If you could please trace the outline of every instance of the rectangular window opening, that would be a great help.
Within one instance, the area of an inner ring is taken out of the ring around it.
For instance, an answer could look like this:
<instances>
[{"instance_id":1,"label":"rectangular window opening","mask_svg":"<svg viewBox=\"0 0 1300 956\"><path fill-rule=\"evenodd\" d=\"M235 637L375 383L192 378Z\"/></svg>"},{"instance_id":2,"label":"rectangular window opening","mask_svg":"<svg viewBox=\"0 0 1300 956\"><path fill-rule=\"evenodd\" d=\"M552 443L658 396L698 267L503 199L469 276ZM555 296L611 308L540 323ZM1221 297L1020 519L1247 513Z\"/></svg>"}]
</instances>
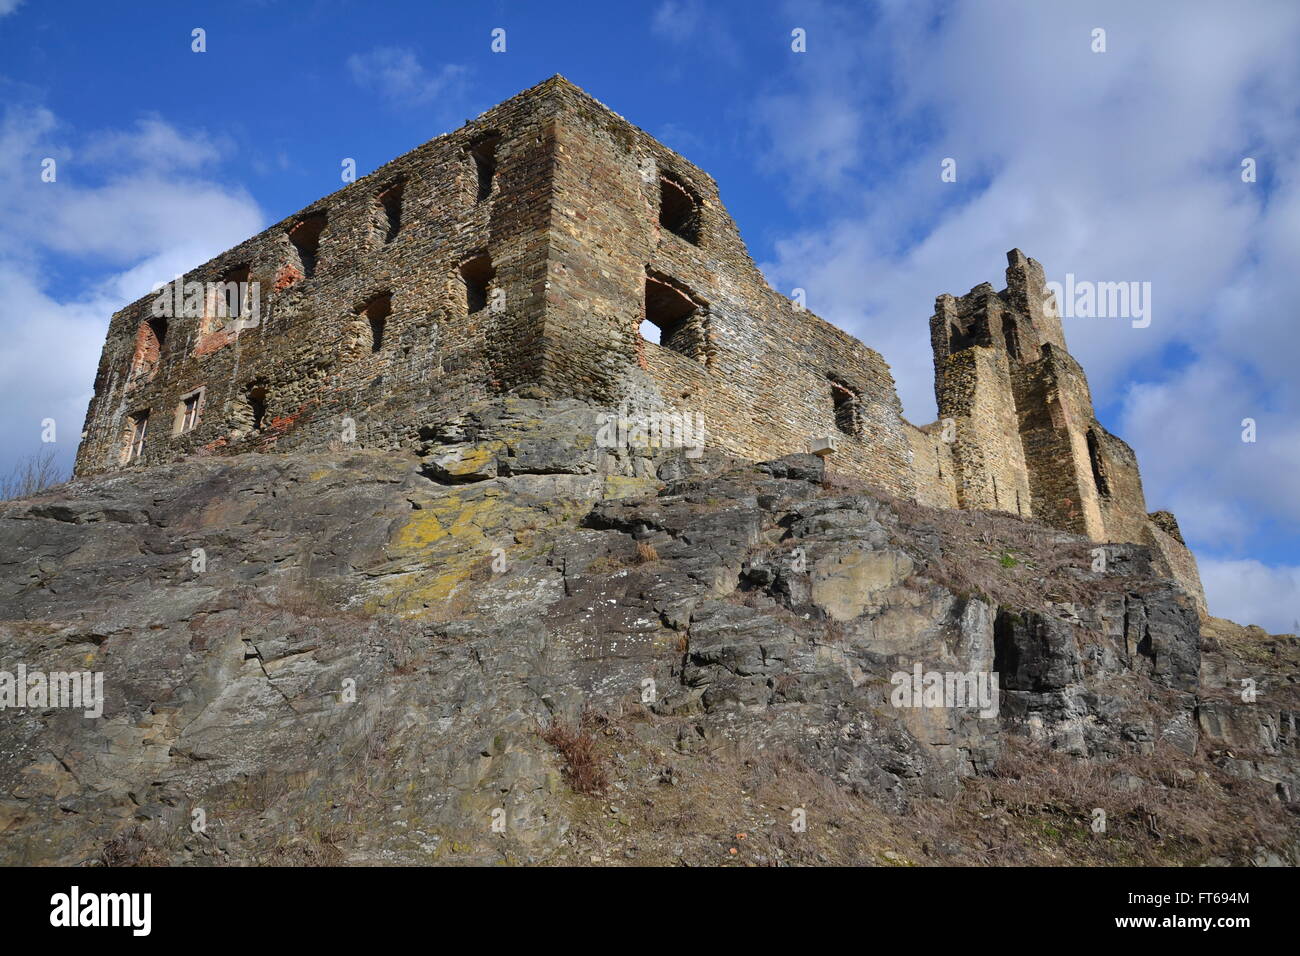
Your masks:
<instances>
[{"instance_id":1,"label":"rectangular window opening","mask_svg":"<svg viewBox=\"0 0 1300 956\"><path fill-rule=\"evenodd\" d=\"M321 234L327 223L326 214L320 213L302 219L289 230L288 237L298 261L294 263L304 278L310 278L315 275Z\"/></svg>"},{"instance_id":2,"label":"rectangular window opening","mask_svg":"<svg viewBox=\"0 0 1300 956\"><path fill-rule=\"evenodd\" d=\"M145 410L131 415L128 433L128 442L126 452L126 463L134 462L142 456L144 447L149 415L149 411Z\"/></svg>"},{"instance_id":3,"label":"rectangular window opening","mask_svg":"<svg viewBox=\"0 0 1300 956\"><path fill-rule=\"evenodd\" d=\"M203 389L199 389L187 395L183 396L177 408L176 422L173 433L179 435L191 431L197 426L202 402Z\"/></svg>"},{"instance_id":4,"label":"rectangular window opening","mask_svg":"<svg viewBox=\"0 0 1300 956\"><path fill-rule=\"evenodd\" d=\"M467 314L473 314L485 308L489 302L491 284L495 277L490 258L487 254L482 254L463 263L459 270L465 289Z\"/></svg>"},{"instance_id":5,"label":"rectangular window opening","mask_svg":"<svg viewBox=\"0 0 1300 956\"><path fill-rule=\"evenodd\" d=\"M856 437L860 435L860 397L858 392L839 380L832 378L830 380L835 424L838 430L847 435Z\"/></svg>"},{"instance_id":6,"label":"rectangular window opening","mask_svg":"<svg viewBox=\"0 0 1300 956\"><path fill-rule=\"evenodd\" d=\"M707 327L707 313L705 307L678 283L664 276L648 274L645 281L644 318L640 326L643 336L653 342L654 337L643 335L647 323L658 331L657 344L707 365L708 354Z\"/></svg>"},{"instance_id":7,"label":"rectangular window opening","mask_svg":"<svg viewBox=\"0 0 1300 956\"><path fill-rule=\"evenodd\" d=\"M380 193L378 197L378 204L383 217L379 225L383 243L390 243L396 238L402 226L404 182L399 182Z\"/></svg>"},{"instance_id":8,"label":"rectangular window opening","mask_svg":"<svg viewBox=\"0 0 1300 956\"><path fill-rule=\"evenodd\" d=\"M495 135L484 139L470 147L468 151L475 167L476 181L476 202L481 202L490 197L493 189L496 170L496 153L500 138Z\"/></svg>"},{"instance_id":9,"label":"rectangular window opening","mask_svg":"<svg viewBox=\"0 0 1300 956\"><path fill-rule=\"evenodd\" d=\"M391 313L391 293L383 293L374 297L363 307L362 312L367 321L369 340L369 349L372 354L379 352L383 346L386 323Z\"/></svg>"}]
</instances>

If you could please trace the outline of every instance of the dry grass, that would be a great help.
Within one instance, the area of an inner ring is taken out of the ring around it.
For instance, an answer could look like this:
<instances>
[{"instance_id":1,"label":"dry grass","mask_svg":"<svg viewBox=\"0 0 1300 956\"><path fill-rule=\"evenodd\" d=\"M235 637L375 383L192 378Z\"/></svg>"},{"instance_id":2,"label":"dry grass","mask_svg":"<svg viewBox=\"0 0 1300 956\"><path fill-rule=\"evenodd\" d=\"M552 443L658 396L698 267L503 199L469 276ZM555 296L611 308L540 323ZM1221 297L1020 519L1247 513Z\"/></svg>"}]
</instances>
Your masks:
<instances>
[{"instance_id":1,"label":"dry grass","mask_svg":"<svg viewBox=\"0 0 1300 956\"><path fill-rule=\"evenodd\" d=\"M560 754L564 761L564 774L575 793L596 794L603 792L608 786L609 781L604 761L597 748L597 741L590 729L595 720L591 714L584 714L577 727L569 727L557 722L541 733L542 738Z\"/></svg>"},{"instance_id":2,"label":"dry grass","mask_svg":"<svg viewBox=\"0 0 1300 956\"><path fill-rule=\"evenodd\" d=\"M106 867L161 867L170 865L169 856L160 845L159 835L138 825L115 835L102 847L96 861L100 865Z\"/></svg>"},{"instance_id":3,"label":"dry grass","mask_svg":"<svg viewBox=\"0 0 1300 956\"><path fill-rule=\"evenodd\" d=\"M1004 737L1004 750L993 775L967 780L962 797L944 813L924 812L935 832L988 834L991 820L1017 838L996 842L986 850L987 864L1020 865L1056 855L1060 862L1078 865L1194 865L1215 857L1242 860L1256 845L1281 845L1288 835L1265 783L1233 777L1201 758L1189 757L1163 744L1150 754L1130 754L1111 761L1075 759L1016 737ZM1096 809L1105 811L1106 831L1094 834L1090 825ZM1115 779L1129 774L1136 784L1131 789L1115 787Z\"/></svg>"},{"instance_id":4,"label":"dry grass","mask_svg":"<svg viewBox=\"0 0 1300 956\"><path fill-rule=\"evenodd\" d=\"M583 573L589 575L607 575L612 574L631 566L629 561L617 555L600 555L589 563Z\"/></svg>"},{"instance_id":5,"label":"dry grass","mask_svg":"<svg viewBox=\"0 0 1300 956\"><path fill-rule=\"evenodd\" d=\"M615 573L626 569L659 562L661 559L654 545L647 541L637 541L633 552L629 554L608 554L597 557L588 564L583 573L590 575L606 575Z\"/></svg>"},{"instance_id":6,"label":"dry grass","mask_svg":"<svg viewBox=\"0 0 1300 956\"><path fill-rule=\"evenodd\" d=\"M891 529L895 542L917 561L919 575L960 595L981 597L994 604L1026 609L1041 608L1047 603L1093 604L1108 593L1122 593L1132 586L1133 579L1119 574L1092 572L1093 551L1099 544L1051 529L1036 521L1004 513L932 509L899 499L888 501L901 520Z\"/></svg>"},{"instance_id":7,"label":"dry grass","mask_svg":"<svg viewBox=\"0 0 1300 956\"><path fill-rule=\"evenodd\" d=\"M9 474L0 478L0 500L9 500L25 498L39 493L67 481L69 476L64 473L56 463L54 450L49 447L26 456L15 462Z\"/></svg>"},{"instance_id":8,"label":"dry grass","mask_svg":"<svg viewBox=\"0 0 1300 956\"><path fill-rule=\"evenodd\" d=\"M848 791L823 772L809 767L798 754L784 747L758 747L702 731L693 719L661 717L634 703L609 713L589 714L587 719L605 759L611 781L618 783L617 819L603 801L587 801L567 807L572 822L570 850L547 861L553 864L632 861L635 865L737 865L750 866L839 864L894 865L883 856L893 849L915 859L921 848L911 837L914 822L885 813L864 798ZM792 827L797 811L808 820L805 831Z\"/></svg>"},{"instance_id":9,"label":"dry grass","mask_svg":"<svg viewBox=\"0 0 1300 956\"><path fill-rule=\"evenodd\" d=\"M277 844L271 849L262 865L286 866L338 866L346 860L346 854L340 846L347 834L345 828L337 827L320 830L302 824L299 832Z\"/></svg>"},{"instance_id":10,"label":"dry grass","mask_svg":"<svg viewBox=\"0 0 1300 956\"><path fill-rule=\"evenodd\" d=\"M836 643L843 644L848 640L849 634L849 630L845 623L838 620L832 617L827 617L824 629L824 638L827 643Z\"/></svg>"},{"instance_id":11,"label":"dry grass","mask_svg":"<svg viewBox=\"0 0 1300 956\"><path fill-rule=\"evenodd\" d=\"M654 716L641 708L635 713L587 717L612 779L620 782L617 820L602 800L569 807L574 841L571 851L548 862L724 865L1188 866L1219 860L1244 863L1258 845L1286 845L1286 830L1264 784L1234 778L1203 761L1166 747L1109 761L1075 759L1019 738L1005 738L1005 751L992 774L963 780L957 793L945 798L913 797L908 808L898 813L851 788L784 745L756 747L717 735L702 735L694 721ZM1106 811L1106 832L1093 833L1091 825L1096 807ZM1141 780L1134 789L1114 786L1115 778L1128 773ZM799 811L808 825L801 833L790 825Z\"/></svg>"}]
</instances>

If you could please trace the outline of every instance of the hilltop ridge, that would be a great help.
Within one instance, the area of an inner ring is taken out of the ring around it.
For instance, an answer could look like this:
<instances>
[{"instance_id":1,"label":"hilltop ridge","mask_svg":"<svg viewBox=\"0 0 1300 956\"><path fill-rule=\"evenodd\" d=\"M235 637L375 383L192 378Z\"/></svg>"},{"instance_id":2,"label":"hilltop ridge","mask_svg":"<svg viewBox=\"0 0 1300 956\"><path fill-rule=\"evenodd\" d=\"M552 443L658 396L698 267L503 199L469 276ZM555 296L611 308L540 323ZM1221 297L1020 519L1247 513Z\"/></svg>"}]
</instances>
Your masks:
<instances>
[{"instance_id":1,"label":"hilltop ridge","mask_svg":"<svg viewBox=\"0 0 1300 956\"><path fill-rule=\"evenodd\" d=\"M430 423L409 451L345 448L198 458L85 478L0 509L0 660L47 672L87 669L104 673L104 716L39 706L7 711L0 736L0 862L13 863L598 863L711 864L1296 864L1296 683L1300 641L1198 616L1194 599L1138 544L1109 544L1105 571L1097 571L1088 538L1011 514L931 508L833 473L809 454L757 463L716 449L603 448L590 439L614 408L520 391ZM900 672L999 676L992 708L899 702ZM1244 701L1241 680L1253 680L1258 697Z\"/></svg>"}]
</instances>

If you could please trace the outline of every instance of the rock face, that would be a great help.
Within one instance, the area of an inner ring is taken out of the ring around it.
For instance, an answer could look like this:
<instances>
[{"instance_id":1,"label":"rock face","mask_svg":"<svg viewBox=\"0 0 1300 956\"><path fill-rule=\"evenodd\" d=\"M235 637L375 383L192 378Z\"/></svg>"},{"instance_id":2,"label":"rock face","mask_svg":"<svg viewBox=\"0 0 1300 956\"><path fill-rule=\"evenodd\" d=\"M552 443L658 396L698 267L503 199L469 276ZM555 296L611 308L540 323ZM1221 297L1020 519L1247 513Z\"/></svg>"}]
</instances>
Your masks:
<instances>
[{"instance_id":1,"label":"rock face","mask_svg":"<svg viewBox=\"0 0 1300 956\"><path fill-rule=\"evenodd\" d=\"M1136 545L1107 545L1103 572L1087 540L1008 515L930 509L826 478L823 460L805 455L757 464L719 454L597 447L598 407L517 397L473 407L459 420L426 428L418 453L351 451L196 459L117 476L86 479L0 508L0 671L103 673L103 715L46 702L0 712L0 862L701 863L1296 862L1298 640L1199 619L1192 599L1152 571L1151 552Z\"/></svg>"}]
</instances>

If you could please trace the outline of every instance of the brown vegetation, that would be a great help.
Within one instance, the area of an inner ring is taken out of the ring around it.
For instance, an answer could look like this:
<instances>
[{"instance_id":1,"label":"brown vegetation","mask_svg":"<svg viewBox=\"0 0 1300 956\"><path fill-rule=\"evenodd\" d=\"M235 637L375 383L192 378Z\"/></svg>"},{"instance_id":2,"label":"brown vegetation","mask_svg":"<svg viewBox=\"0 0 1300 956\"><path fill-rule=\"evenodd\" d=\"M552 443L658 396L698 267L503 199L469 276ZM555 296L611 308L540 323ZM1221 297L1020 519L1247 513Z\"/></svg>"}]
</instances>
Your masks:
<instances>
[{"instance_id":1,"label":"brown vegetation","mask_svg":"<svg viewBox=\"0 0 1300 956\"><path fill-rule=\"evenodd\" d=\"M572 789L577 793L594 794L604 791L608 785L608 779L603 760L597 750L596 739L590 730L593 719L590 715L585 714L576 727L568 727L558 721L542 732L542 738L562 756L565 762L564 774Z\"/></svg>"}]
</instances>

